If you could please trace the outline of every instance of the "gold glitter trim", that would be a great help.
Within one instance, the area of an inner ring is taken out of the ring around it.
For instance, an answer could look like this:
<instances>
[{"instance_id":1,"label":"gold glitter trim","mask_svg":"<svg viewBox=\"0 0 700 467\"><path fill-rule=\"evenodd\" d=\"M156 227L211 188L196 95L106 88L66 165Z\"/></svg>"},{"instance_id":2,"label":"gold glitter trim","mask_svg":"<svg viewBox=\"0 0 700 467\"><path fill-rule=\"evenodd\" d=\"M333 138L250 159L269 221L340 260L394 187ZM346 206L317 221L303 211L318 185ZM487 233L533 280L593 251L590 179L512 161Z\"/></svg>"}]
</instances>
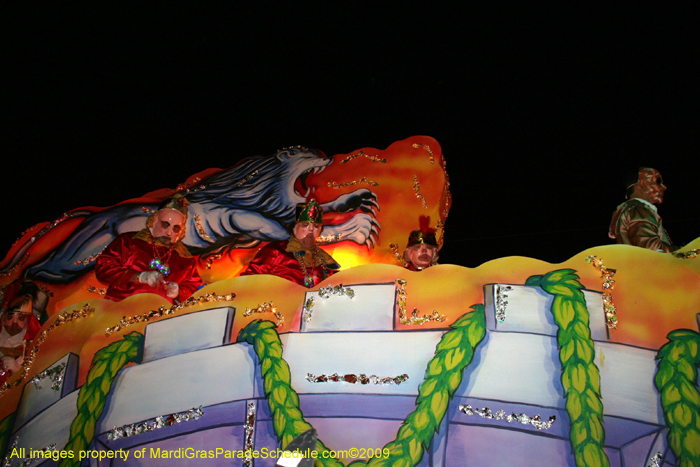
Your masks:
<instances>
[{"instance_id":1,"label":"gold glitter trim","mask_svg":"<svg viewBox=\"0 0 700 467\"><path fill-rule=\"evenodd\" d=\"M196 177L188 183L184 183L178 184L175 190L176 194L177 193L185 191L185 194L192 193L205 188L205 185L201 185L197 188L191 188L192 186L201 181L201 177Z\"/></svg>"},{"instance_id":2,"label":"gold glitter trim","mask_svg":"<svg viewBox=\"0 0 700 467\"><path fill-rule=\"evenodd\" d=\"M408 265L408 264L404 258L400 253L399 251L399 247L395 244L390 244L390 248L393 254L399 263L404 267Z\"/></svg>"},{"instance_id":3,"label":"gold glitter trim","mask_svg":"<svg viewBox=\"0 0 700 467\"><path fill-rule=\"evenodd\" d=\"M416 196L421 202L422 206L426 209L428 209L427 204L425 198L420 192L420 183L419 183L417 175L414 175L413 182L413 188L416 194Z\"/></svg>"},{"instance_id":4,"label":"gold glitter trim","mask_svg":"<svg viewBox=\"0 0 700 467\"><path fill-rule=\"evenodd\" d=\"M437 224L437 228L436 229L438 233L437 232L438 239L437 244L438 242L438 249L439 251L442 247L444 243L445 227L445 222L441 220L439 220Z\"/></svg>"},{"instance_id":5,"label":"gold glitter trim","mask_svg":"<svg viewBox=\"0 0 700 467\"><path fill-rule=\"evenodd\" d=\"M199 215L194 215L194 221L196 230L198 234L202 239L207 240L211 240L212 238L205 232Z\"/></svg>"},{"instance_id":6,"label":"gold glitter trim","mask_svg":"<svg viewBox=\"0 0 700 467\"><path fill-rule=\"evenodd\" d=\"M207 258L207 263L205 267L207 270L211 269L212 265L213 262L218 260L222 258L222 255L220 254L214 254L216 255L212 255Z\"/></svg>"},{"instance_id":7,"label":"gold glitter trim","mask_svg":"<svg viewBox=\"0 0 700 467\"><path fill-rule=\"evenodd\" d=\"M696 249L695 249L684 252L673 252L672 255L677 258L686 259L693 259L697 257L700 251L700 250Z\"/></svg>"},{"instance_id":8,"label":"gold glitter trim","mask_svg":"<svg viewBox=\"0 0 700 467\"><path fill-rule=\"evenodd\" d=\"M73 263L76 265L80 265L81 263L84 267L95 261L100 254L106 249L107 245L105 245L101 251L99 253L89 256L86 258L79 260L77 260Z\"/></svg>"},{"instance_id":9,"label":"gold glitter trim","mask_svg":"<svg viewBox=\"0 0 700 467\"><path fill-rule=\"evenodd\" d=\"M343 164L358 157L363 157L367 158L372 161L382 163L386 163L388 159L382 159L380 158L376 155L369 155L360 150L358 153L351 155L340 161L341 164Z\"/></svg>"},{"instance_id":10,"label":"gold glitter trim","mask_svg":"<svg viewBox=\"0 0 700 467\"><path fill-rule=\"evenodd\" d=\"M427 144L421 145L417 143L413 143L412 146L414 148L421 148L427 151L430 155L430 159L431 165L435 163L434 155L429 145Z\"/></svg>"},{"instance_id":11,"label":"gold glitter trim","mask_svg":"<svg viewBox=\"0 0 700 467\"><path fill-rule=\"evenodd\" d=\"M334 241L340 241L341 236L342 238L342 233L339 233L335 235L319 236L317 239L317 243L328 243Z\"/></svg>"},{"instance_id":12,"label":"gold glitter trim","mask_svg":"<svg viewBox=\"0 0 700 467\"><path fill-rule=\"evenodd\" d=\"M602 259L598 259L595 255L590 255L586 257L586 262L591 264L600 271L601 275L604 279L602 287L603 289L603 301L607 327L610 329L617 329L618 320L616 314L616 309L613 302L612 290L614 287L614 282L613 277L616 273L615 269L606 268L603 263Z\"/></svg>"},{"instance_id":13,"label":"gold glitter trim","mask_svg":"<svg viewBox=\"0 0 700 467\"><path fill-rule=\"evenodd\" d=\"M2 397L6 391L12 387L17 386L26 379L39 351L41 346L44 342L49 334L56 328L64 324L84 318L88 317L96 310L85 303L83 309L70 312L65 311L59 314L54 323L35 337L35 344L27 356L26 356L22 365L22 373L20 378L9 383L6 381L0 385L0 397Z\"/></svg>"},{"instance_id":14,"label":"gold glitter trim","mask_svg":"<svg viewBox=\"0 0 700 467\"><path fill-rule=\"evenodd\" d=\"M106 289L104 288L99 288L92 286L88 286L87 288L88 292L95 293L101 295L105 295L106 293Z\"/></svg>"},{"instance_id":15,"label":"gold glitter trim","mask_svg":"<svg viewBox=\"0 0 700 467\"><path fill-rule=\"evenodd\" d=\"M27 252L20 260L17 264L8 270L4 272L0 273L0 277L6 277L11 275L16 272L26 263L29 258L29 253Z\"/></svg>"},{"instance_id":16,"label":"gold glitter trim","mask_svg":"<svg viewBox=\"0 0 700 467\"><path fill-rule=\"evenodd\" d=\"M341 184L337 184L334 180L329 180L327 183L328 187L335 189L337 189L349 186L361 184L366 184L370 186L374 186L375 187L379 185L377 182L370 180L363 176L360 180L353 180L353 181Z\"/></svg>"},{"instance_id":17,"label":"gold glitter trim","mask_svg":"<svg viewBox=\"0 0 700 467\"><path fill-rule=\"evenodd\" d=\"M277 319L277 327L281 326L285 321L284 317L278 310L276 306L274 306L272 301L268 303L264 303L253 309L246 307L243 316L248 317L255 313L272 313Z\"/></svg>"},{"instance_id":18,"label":"gold glitter trim","mask_svg":"<svg viewBox=\"0 0 700 467\"><path fill-rule=\"evenodd\" d=\"M199 297L190 297L184 302L174 305L169 308L162 306L155 310L150 311L139 315L135 315L128 318L122 317L118 325L107 328L105 332L105 336L109 337L110 335L123 329L131 325L141 322L147 322L152 318L173 314L183 309L199 304L226 301L231 301L236 297L235 293L219 296L215 293L207 293Z\"/></svg>"},{"instance_id":19,"label":"gold glitter trim","mask_svg":"<svg viewBox=\"0 0 700 467\"><path fill-rule=\"evenodd\" d=\"M39 289L49 297L53 297L54 295L52 291L46 286L42 284L41 284L37 286L39 287Z\"/></svg>"},{"instance_id":20,"label":"gold glitter trim","mask_svg":"<svg viewBox=\"0 0 700 467\"><path fill-rule=\"evenodd\" d=\"M422 325L429 321L440 322L444 322L446 318L445 315L439 315L435 309L431 315L426 314L422 316L418 316L419 310L415 307L409 319L406 316L406 307L407 297L406 288L407 282L403 279L396 279L396 305L398 309L400 325Z\"/></svg>"}]
</instances>

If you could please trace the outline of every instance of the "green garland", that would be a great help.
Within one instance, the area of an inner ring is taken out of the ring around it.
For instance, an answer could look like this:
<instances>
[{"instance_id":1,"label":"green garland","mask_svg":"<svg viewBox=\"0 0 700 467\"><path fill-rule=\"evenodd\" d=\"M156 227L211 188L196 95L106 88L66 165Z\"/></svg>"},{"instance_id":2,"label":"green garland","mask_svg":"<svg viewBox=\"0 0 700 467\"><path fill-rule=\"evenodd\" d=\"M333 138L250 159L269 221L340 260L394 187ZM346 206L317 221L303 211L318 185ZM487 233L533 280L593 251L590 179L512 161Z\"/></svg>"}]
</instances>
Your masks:
<instances>
[{"instance_id":1,"label":"green garland","mask_svg":"<svg viewBox=\"0 0 700 467\"><path fill-rule=\"evenodd\" d=\"M657 356L658 368L655 380L655 384L661 395L661 403L668 432L667 436L668 442L677 460L679 466L686 467L700 467L700 396L698 392L697 379L698 375L697 368L700 363L700 333L687 329L677 329L668 334L669 341L659 351Z\"/></svg>"},{"instance_id":2,"label":"green garland","mask_svg":"<svg viewBox=\"0 0 700 467\"><path fill-rule=\"evenodd\" d=\"M101 415L113 381L117 374L127 363L132 362L140 363L142 361L144 338L143 334L136 332L131 332L122 339L107 346L96 352L87 376L87 382L80 388L77 403L78 414L71 424L69 441L63 450L76 452L87 449L94 436L96 422ZM73 459L67 458L61 460L59 467L78 467L81 462L76 454Z\"/></svg>"},{"instance_id":3,"label":"green garland","mask_svg":"<svg viewBox=\"0 0 700 467\"><path fill-rule=\"evenodd\" d=\"M16 412L13 413L5 417L0 423L0 459L2 459L8 447L12 428L14 423Z\"/></svg>"},{"instance_id":4,"label":"green garland","mask_svg":"<svg viewBox=\"0 0 700 467\"><path fill-rule=\"evenodd\" d=\"M272 416L274 429L278 437L278 441L283 449L298 435L312 428L310 424L304 420L303 415L299 407L299 400L298 395L291 386L291 376L289 366L282 357L282 345L276 330L276 325L270 321L254 320L241 331L238 337L238 342L246 342L252 345L258 357L264 382L264 389ZM344 465L335 459L329 458L322 459L320 455L316 462L324 466L335 467L340 467ZM321 441L317 440L317 451L322 452L328 450Z\"/></svg>"},{"instance_id":5,"label":"green garland","mask_svg":"<svg viewBox=\"0 0 700 467\"><path fill-rule=\"evenodd\" d=\"M452 330L444 335L437 347L435 355L428 364L425 381L420 386L415 410L406 418L399 430L396 439L385 446L389 453L387 458L372 458L368 464L359 460L351 465L367 465L372 467L397 466L414 466L418 464L444 417L450 400L461 383L463 372L473 358L474 350L485 335L484 305L473 305L473 311L462 316L451 326ZM313 427L304 420L299 407L298 394L290 387L291 378L288 364L283 360L281 343L273 322L256 320L252 322L241 331L238 340L253 345L261 365L265 393L268 399L275 429L281 446L286 447L293 438ZM329 466L343 466L340 461L319 456L316 460L316 465ZM320 440L316 442L319 453L327 449Z\"/></svg>"},{"instance_id":6,"label":"green garland","mask_svg":"<svg viewBox=\"0 0 700 467\"><path fill-rule=\"evenodd\" d=\"M594 362L595 351L589 328L589 315L579 279L574 270L563 269L550 272L542 276L531 276L525 283L529 286L539 286L546 292L554 296L551 311L559 328L557 335L562 372L561 380L565 391L566 409L571 422L570 437L577 467L609 467L609 460L603 449L605 434L603 426L603 407L600 394L600 380L599 371Z\"/></svg>"}]
</instances>

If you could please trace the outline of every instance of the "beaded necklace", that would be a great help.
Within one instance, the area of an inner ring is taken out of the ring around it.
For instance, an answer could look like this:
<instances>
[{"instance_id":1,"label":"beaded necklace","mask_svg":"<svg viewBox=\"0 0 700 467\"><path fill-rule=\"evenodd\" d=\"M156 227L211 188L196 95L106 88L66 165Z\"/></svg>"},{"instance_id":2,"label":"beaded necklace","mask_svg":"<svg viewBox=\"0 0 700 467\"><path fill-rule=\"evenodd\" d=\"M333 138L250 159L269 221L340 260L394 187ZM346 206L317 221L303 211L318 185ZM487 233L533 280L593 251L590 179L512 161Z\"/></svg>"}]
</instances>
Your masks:
<instances>
[{"instance_id":1,"label":"beaded necklace","mask_svg":"<svg viewBox=\"0 0 700 467\"><path fill-rule=\"evenodd\" d=\"M151 234L153 253L153 259L151 260L149 265L151 269L155 269L162 273L163 275L167 276L170 272L168 262L172 254L173 249L176 244L172 244L162 259L157 253L155 242L155 238Z\"/></svg>"},{"instance_id":2,"label":"beaded necklace","mask_svg":"<svg viewBox=\"0 0 700 467\"><path fill-rule=\"evenodd\" d=\"M304 259L304 255L302 251L298 251L293 253L295 258L298 262L304 275L304 285L308 288L312 288L315 284L315 275L310 275L305 264ZM318 266L317 261L316 247L312 252L312 267ZM322 264L322 272L324 281L328 276L326 266Z\"/></svg>"}]
</instances>

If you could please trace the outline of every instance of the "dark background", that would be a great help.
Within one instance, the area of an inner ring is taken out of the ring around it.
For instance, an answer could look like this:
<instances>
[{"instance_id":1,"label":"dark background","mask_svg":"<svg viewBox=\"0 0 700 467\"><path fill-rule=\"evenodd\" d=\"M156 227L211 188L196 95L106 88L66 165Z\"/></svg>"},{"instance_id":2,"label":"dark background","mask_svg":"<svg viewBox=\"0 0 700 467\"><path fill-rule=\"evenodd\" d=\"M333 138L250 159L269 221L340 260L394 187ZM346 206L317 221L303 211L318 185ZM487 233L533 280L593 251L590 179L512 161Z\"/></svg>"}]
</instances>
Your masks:
<instances>
[{"instance_id":1,"label":"dark background","mask_svg":"<svg viewBox=\"0 0 700 467\"><path fill-rule=\"evenodd\" d=\"M2 168L4 220L0 240L3 255L22 230L81 206L108 206L159 188L176 186L190 175L210 167L229 167L242 158L300 144L333 155L366 147L385 148L395 141L422 134L438 139L446 156L454 201L446 226L446 241L440 261L474 267L491 259L512 255L529 256L556 263L592 246L611 243L606 234L612 211L624 200L623 173L640 165L659 168L669 188L660 212L673 241L682 244L700 236L700 221L694 206L698 177L698 74L697 23L695 13L671 7L616 9L587 5L541 10L518 4L442 8L431 4L377 8L373 3L334 2L314 9L301 2L240 2L223 8L179 2L134 6L99 4L2 7L0 13L2 35L0 152L3 156Z\"/></svg>"}]
</instances>

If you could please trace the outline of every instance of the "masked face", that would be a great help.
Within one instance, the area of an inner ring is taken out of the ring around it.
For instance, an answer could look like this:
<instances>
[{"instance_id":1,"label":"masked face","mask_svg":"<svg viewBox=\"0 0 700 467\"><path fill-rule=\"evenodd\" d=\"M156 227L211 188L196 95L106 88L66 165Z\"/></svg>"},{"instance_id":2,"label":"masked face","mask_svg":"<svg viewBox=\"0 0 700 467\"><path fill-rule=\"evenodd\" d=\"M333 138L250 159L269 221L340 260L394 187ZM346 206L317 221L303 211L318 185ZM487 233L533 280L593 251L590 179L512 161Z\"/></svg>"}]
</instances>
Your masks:
<instances>
[{"instance_id":1,"label":"masked face","mask_svg":"<svg viewBox=\"0 0 700 467\"><path fill-rule=\"evenodd\" d=\"M645 199L653 204L662 204L664 193L667 189L663 182L661 175L657 170L648 168L639 170L639 181L637 184Z\"/></svg>"},{"instance_id":2,"label":"masked face","mask_svg":"<svg viewBox=\"0 0 700 467\"><path fill-rule=\"evenodd\" d=\"M13 336L19 333L27 327L28 321L28 314L23 313L20 311L12 313L4 313L2 319L2 326L6 331L9 335Z\"/></svg>"},{"instance_id":3,"label":"masked face","mask_svg":"<svg viewBox=\"0 0 700 467\"><path fill-rule=\"evenodd\" d=\"M433 246L425 244L417 244L407 248L406 255L409 261L417 268L425 268L431 265L436 253L437 248Z\"/></svg>"},{"instance_id":4,"label":"masked face","mask_svg":"<svg viewBox=\"0 0 700 467\"><path fill-rule=\"evenodd\" d=\"M293 234L302 244L306 248L311 248L316 245L316 240L323 230L323 225L310 222L297 222L293 229Z\"/></svg>"},{"instance_id":5,"label":"masked face","mask_svg":"<svg viewBox=\"0 0 700 467\"><path fill-rule=\"evenodd\" d=\"M154 223L150 230L154 238L158 240L165 245L171 245L180 239L180 237L184 231L184 226L185 218L183 214L178 211L171 209L161 209L156 215Z\"/></svg>"}]
</instances>

